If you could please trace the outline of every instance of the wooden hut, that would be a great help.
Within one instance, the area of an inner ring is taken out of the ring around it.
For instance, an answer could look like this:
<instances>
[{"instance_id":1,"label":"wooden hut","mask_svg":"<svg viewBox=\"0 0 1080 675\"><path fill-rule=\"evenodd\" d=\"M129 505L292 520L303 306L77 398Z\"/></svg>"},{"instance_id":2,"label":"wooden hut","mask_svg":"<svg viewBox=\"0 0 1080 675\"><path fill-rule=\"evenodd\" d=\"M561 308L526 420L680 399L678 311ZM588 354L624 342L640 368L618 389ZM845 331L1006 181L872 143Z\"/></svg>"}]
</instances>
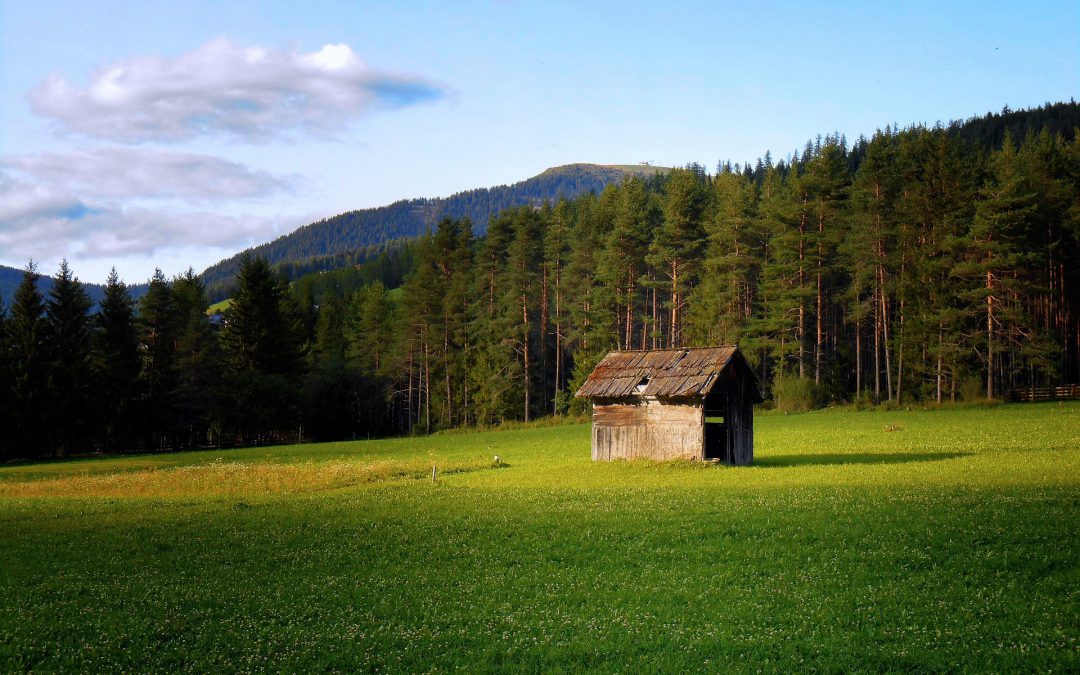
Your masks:
<instances>
[{"instance_id":1,"label":"wooden hut","mask_svg":"<svg viewBox=\"0 0 1080 675\"><path fill-rule=\"evenodd\" d=\"M754 373L736 346L611 352L595 368L575 396L593 399L592 457L594 461L628 458L719 460L727 464L747 465L753 462L753 404L762 400Z\"/></svg>"}]
</instances>

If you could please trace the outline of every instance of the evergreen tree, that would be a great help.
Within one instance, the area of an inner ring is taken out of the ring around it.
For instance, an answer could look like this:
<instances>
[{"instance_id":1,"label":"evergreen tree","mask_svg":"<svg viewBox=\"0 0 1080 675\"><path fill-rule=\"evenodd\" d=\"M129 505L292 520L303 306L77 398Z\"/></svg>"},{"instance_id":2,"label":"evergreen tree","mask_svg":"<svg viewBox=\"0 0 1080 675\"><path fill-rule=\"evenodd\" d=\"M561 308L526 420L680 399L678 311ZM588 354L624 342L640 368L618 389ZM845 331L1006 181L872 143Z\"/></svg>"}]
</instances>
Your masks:
<instances>
[{"instance_id":1,"label":"evergreen tree","mask_svg":"<svg viewBox=\"0 0 1080 675\"><path fill-rule=\"evenodd\" d=\"M226 426L234 432L242 443L257 443L279 438L292 430L297 419L298 388L304 365L300 310L290 294L287 283L276 275L265 260L247 257L241 264L237 277L237 290L225 315L221 338L227 375L226 388L228 400Z\"/></svg>"},{"instance_id":2,"label":"evergreen tree","mask_svg":"<svg viewBox=\"0 0 1080 675\"><path fill-rule=\"evenodd\" d=\"M854 180L852 190L852 232L841 248L848 262L849 278L854 288L855 297L851 298L857 304L849 314L856 322L856 381L863 381L862 336L862 317L866 316L871 325L867 327L867 342L871 353L866 362L872 364L874 400L882 400L883 390L888 398L892 397L890 336L891 332L892 283L896 203L900 190L896 159L895 135L887 129L877 132L869 144ZM885 388L881 382L884 374Z\"/></svg>"},{"instance_id":3,"label":"evergreen tree","mask_svg":"<svg viewBox=\"0 0 1080 675\"><path fill-rule=\"evenodd\" d=\"M572 353L573 368L568 389L571 393L578 389L594 366L608 350L617 347L618 332L615 328L615 306L613 294L598 279L595 273L608 233L600 205L595 197L586 196L578 203L566 272L567 322L567 347ZM580 412L584 404L575 398L570 404L571 411ZM660 340L658 333L653 339Z\"/></svg>"},{"instance_id":4,"label":"evergreen tree","mask_svg":"<svg viewBox=\"0 0 1080 675\"><path fill-rule=\"evenodd\" d=\"M12 392L11 385L14 378L14 373L12 373L8 333L8 320L6 308L0 299L0 428L10 430L14 428ZM0 461L8 459L12 455L11 438L9 433L0 434Z\"/></svg>"},{"instance_id":5,"label":"evergreen tree","mask_svg":"<svg viewBox=\"0 0 1080 675\"><path fill-rule=\"evenodd\" d=\"M91 449L90 441L93 437L92 426L96 418L93 411L95 400L92 395L90 300L78 279L72 273L67 261L63 260L46 302L46 322L47 350L50 358L49 371L49 409L52 414L52 420L49 426L49 443L54 453L59 456Z\"/></svg>"},{"instance_id":6,"label":"evergreen tree","mask_svg":"<svg viewBox=\"0 0 1080 675\"><path fill-rule=\"evenodd\" d=\"M209 304L204 285L190 268L186 273L174 279L171 287L177 331L175 345L176 389L173 397L176 412L177 442L181 447L189 447L210 442L213 413L218 404L216 395L220 385L221 352L218 337L206 313Z\"/></svg>"},{"instance_id":7,"label":"evergreen tree","mask_svg":"<svg viewBox=\"0 0 1080 675\"><path fill-rule=\"evenodd\" d=\"M442 420L445 425L451 426L467 420L469 412L467 366L469 348L467 318L469 303L469 290L472 284L473 239L471 222L467 219L460 221L444 218L440 223L433 239L435 265L441 290L439 325L441 343L437 347L440 357L444 389Z\"/></svg>"},{"instance_id":8,"label":"evergreen tree","mask_svg":"<svg viewBox=\"0 0 1080 675\"><path fill-rule=\"evenodd\" d=\"M509 317L504 305L504 289L499 283L506 267L507 252L513 237L513 219L507 211L489 222L487 236L476 251L473 299L469 332L470 351L469 387L475 420L481 424L491 424L511 417L515 409L512 398L515 380L520 379L512 352L502 340L512 328L507 322Z\"/></svg>"},{"instance_id":9,"label":"evergreen tree","mask_svg":"<svg viewBox=\"0 0 1080 675\"><path fill-rule=\"evenodd\" d=\"M500 287L503 291L501 309L506 327L502 335L503 342L511 347L520 361L520 366L514 369L520 376L520 401L524 421L529 421L534 401L532 394L535 378L538 323L539 286L538 271L541 267L543 234L541 221L534 210L524 208L512 211L513 225L513 237L508 252L505 268L500 280Z\"/></svg>"},{"instance_id":10,"label":"evergreen tree","mask_svg":"<svg viewBox=\"0 0 1080 675\"><path fill-rule=\"evenodd\" d=\"M753 315L760 256L761 236L753 229L756 189L749 179L734 171L718 175L713 182L711 215L705 225L707 242L702 260L701 283L694 291L689 312L691 342L698 344L735 344L740 342ZM751 351L750 358L755 359L755 354Z\"/></svg>"},{"instance_id":11,"label":"evergreen tree","mask_svg":"<svg viewBox=\"0 0 1080 675\"><path fill-rule=\"evenodd\" d=\"M45 456L49 450L45 436L47 429L49 359L47 349L47 327L44 316L45 308L44 301L37 287L39 276L32 261L27 266L13 299L9 318L6 323L11 373L12 416L13 420L11 454L17 457Z\"/></svg>"},{"instance_id":12,"label":"evergreen tree","mask_svg":"<svg viewBox=\"0 0 1080 675\"><path fill-rule=\"evenodd\" d=\"M667 308L669 312L668 331L666 346L672 347L682 346L684 340L683 329L683 312L688 292L692 288L697 270L698 256L704 240L702 220L706 203L704 177L699 168L689 167L672 171L668 178L663 212L664 218L650 247L648 261L657 272L658 276L667 278L666 289L668 293Z\"/></svg>"},{"instance_id":13,"label":"evergreen tree","mask_svg":"<svg viewBox=\"0 0 1080 675\"><path fill-rule=\"evenodd\" d=\"M758 229L766 243L758 292L761 298L761 317L752 323L753 329L760 337L764 350L772 364L771 368L763 368L763 382L771 381L766 375L770 369L774 376L789 373L793 366L800 376L805 374L804 370L802 334L805 304L808 300L805 272L805 229L796 186L797 178L790 174L785 178L779 167L767 172L761 192Z\"/></svg>"},{"instance_id":14,"label":"evergreen tree","mask_svg":"<svg viewBox=\"0 0 1080 675\"><path fill-rule=\"evenodd\" d=\"M178 324L174 301L171 287L160 269L156 269L149 283L147 293L140 299L138 320L143 358L141 388L145 397L143 407L144 413L143 420L144 442L150 451L173 448L175 425L175 395L177 382L176 347Z\"/></svg>"},{"instance_id":15,"label":"evergreen tree","mask_svg":"<svg viewBox=\"0 0 1080 675\"><path fill-rule=\"evenodd\" d=\"M845 236L846 224L848 182L847 163L842 138L830 137L817 147L812 158L804 156L805 170L801 183L809 208L811 221L807 233L812 248L814 285L814 380L819 386L822 382L823 363L826 358L827 344L832 306L830 294L835 274L835 246Z\"/></svg>"},{"instance_id":16,"label":"evergreen tree","mask_svg":"<svg viewBox=\"0 0 1080 675\"><path fill-rule=\"evenodd\" d=\"M94 358L95 379L99 393L100 428L103 448L108 452L127 451L139 436L140 417L139 412L139 377L142 363L139 351L138 333L135 322L135 305L125 284L120 281L114 267L108 276L104 297L95 316L96 324Z\"/></svg>"},{"instance_id":17,"label":"evergreen tree","mask_svg":"<svg viewBox=\"0 0 1080 675\"><path fill-rule=\"evenodd\" d=\"M355 373L347 367L345 326L346 318L345 299L339 292L326 297L319 307L314 343L309 355L310 362L304 387L305 409L304 420L305 436L323 440L348 437L355 429L358 416L356 401L356 390L359 385Z\"/></svg>"},{"instance_id":18,"label":"evergreen tree","mask_svg":"<svg viewBox=\"0 0 1080 675\"><path fill-rule=\"evenodd\" d=\"M359 375L354 392L357 418L362 427L369 433L377 433L389 427L387 399L392 399L392 391L386 391L385 383L393 381L388 359L392 345L395 340L393 306L381 281L377 280L355 292L350 302L344 329L347 343L347 355L352 369Z\"/></svg>"},{"instance_id":19,"label":"evergreen tree","mask_svg":"<svg viewBox=\"0 0 1080 675\"><path fill-rule=\"evenodd\" d=\"M997 383L1005 369L1003 353L1007 350L1006 341L1014 338L1014 329L1024 332L1031 330L1031 322L1016 301L1017 294L1023 290L1023 270L1032 259L1023 250L1023 241L1035 210L1034 197L1027 189L1018 170L1017 153L1010 134L1006 134L1004 145L991 159L991 176L982 191L961 263L956 266L955 272L976 283L963 295L968 299L973 315L981 315L982 350L978 344L972 346L980 353L985 366L987 399L991 399L1002 392Z\"/></svg>"},{"instance_id":20,"label":"evergreen tree","mask_svg":"<svg viewBox=\"0 0 1080 675\"><path fill-rule=\"evenodd\" d=\"M641 321L642 305L639 280L645 269L645 256L655 220L650 197L647 191L645 181L639 177L631 177L617 188L618 197L611 230L598 261L598 275L614 293L617 330L620 336L618 342L623 349L630 349L639 337L635 324Z\"/></svg>"},{"instance_id":21,"label":"evergreen tree","mask_svg":"<svg viewBox=\"0 0 1080 675\"><path fill-rule=\"evenodd\" d=\"M567 378L566 371L566 303L565 276L569 260L571 231L574 217L573 206L565 199L561 199L555 207L551 215L545 232L544 249L545 270L552 286L551 301L551 322L554 341L554 354L552 375L554 392L553 402L553 414L557 415L566 410L568 400L564 385Z\"/></svg>"},{"instance_id":22,"label":"evergreen tree","mask_svg":"<svg viewBox=\"0 0 1080 675\"><path fill-rule=\"evenodd\" d=\"M404 390L407 395L413 424L423 423L425 432L433 430L432 407L432 394L439 395L432 388L432 367L439 365L434 345L439 339L437 325L441 315L441 294L442 288L437 267L437 254L433 237L428 234L417 248L414 270L402 287L402 306L401 319L404 339L401 344L405 351L398 356L406 365L405 371L408 381ZM438 373L434 379L438 385Z\"/></svg>"},{"instance_id":23,"label":"evergreen tree","mask_svg":"<svg viewBox=\"0 0 1080 675\"><path fill-rule=\"evenodd\" d=\"M391 330L393 308L386 289L380 280L359 289L352 299L346 325L347 353L351 363L363 373L368 375L377 376L385 374L386 351L393 338Z\"/></svg>"}]
</instances>

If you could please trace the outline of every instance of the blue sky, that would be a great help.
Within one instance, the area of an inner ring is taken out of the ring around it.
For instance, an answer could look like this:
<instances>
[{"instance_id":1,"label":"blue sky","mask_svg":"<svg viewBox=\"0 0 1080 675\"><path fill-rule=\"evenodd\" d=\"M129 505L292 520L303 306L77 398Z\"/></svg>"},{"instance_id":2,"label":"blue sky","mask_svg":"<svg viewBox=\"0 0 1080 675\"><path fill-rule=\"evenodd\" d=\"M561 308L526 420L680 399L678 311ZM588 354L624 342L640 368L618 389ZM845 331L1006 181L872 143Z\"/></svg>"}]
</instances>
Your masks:
<instances>
[{"instance_id":1,"label":"blue sky","mask_svg":"<svg viewBox=\"0 0 1080 675\"><path fill-rule=\"evenodd\" d=\"M158 265L169 275L204 267L247 246L261 243L318 218L414 196L435 196L526 179L548 167L575 162L685 164L753 160L768 150L782 158L818 134L839 131L853 138L888 124L930 123L1074 98L1080 88L1080 2L843 3L473 2L69 2L0 0L0 263L20 267L33 257L50 274L65 255L83 281L101 282L113 264L128 282L144 281Z\"/></svg>"}]
</instances>

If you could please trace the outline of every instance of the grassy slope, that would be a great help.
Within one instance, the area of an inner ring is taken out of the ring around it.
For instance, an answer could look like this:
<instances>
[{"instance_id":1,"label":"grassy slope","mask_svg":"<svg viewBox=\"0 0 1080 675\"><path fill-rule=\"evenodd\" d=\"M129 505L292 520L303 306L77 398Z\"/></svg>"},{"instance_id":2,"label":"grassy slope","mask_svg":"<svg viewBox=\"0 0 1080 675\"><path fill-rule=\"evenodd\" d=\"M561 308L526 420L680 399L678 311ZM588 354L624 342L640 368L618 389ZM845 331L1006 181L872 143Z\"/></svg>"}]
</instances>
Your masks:
<instances>
[{"instance_id":1,"label":"grassy slope","mask_svg":"<svg viewBox=\"0 0 1080 675\"><path fill-rule=\"evenodd\" d=\"M232 302L231 298L226 298L226 299L212 304L207 308L206 313L207 315L211 315L219 313L224 313L231 306Z\"/></svg>"},{"instance_id":2,"label":"grassy slope","mask_svg":"<svg viewBox=\"0 0 1080 675\"><path fill-rule=\"evenodd\" d=\"M758 418L756 467L736 469L686 464L590 463L588 425L422 438L28 465L0 470L0 669L405 669L451 668L603 670L842 669L1076 670L1079 574L1077 518L1080 482L1080 405L1038 404L939 412L825 413ZM423 478L433 461L454 472L434 484ZM509 467L488 469L497 452Z\"/></svg>"}]
</instances>

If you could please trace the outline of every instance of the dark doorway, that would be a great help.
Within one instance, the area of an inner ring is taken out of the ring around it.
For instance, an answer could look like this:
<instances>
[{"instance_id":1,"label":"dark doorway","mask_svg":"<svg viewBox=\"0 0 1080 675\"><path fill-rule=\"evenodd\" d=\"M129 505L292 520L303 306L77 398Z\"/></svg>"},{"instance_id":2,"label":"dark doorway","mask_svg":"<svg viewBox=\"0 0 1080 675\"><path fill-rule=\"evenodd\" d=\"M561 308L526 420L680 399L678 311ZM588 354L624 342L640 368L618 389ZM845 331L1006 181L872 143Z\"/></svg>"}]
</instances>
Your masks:
<instances>
[{"instance_id":1,"label":"dark doorway","mask_svg":"<svg viewBox=\"0 0 1080 675\"><path fill-rule=\"evenodd\" d=\"M704 438L705 442L704 455L705 459L715 459L727 462L731 456L728 409L728 397L726 393L720 390L715 390L706 397L704 403L705 429Z\"/></svg>"},{"instance_id":2,"label":"dark doorway","mask_svg":"<svg viewBox=\"0 0 1080 675\"><path fill-rule=\"evenodd\" d=\"M705 444L704 451L704 456L706 460L726 460L729 454L728 445L728 427L721 417L706 417L704 440Z\"/></svg>"}]
</instances>

